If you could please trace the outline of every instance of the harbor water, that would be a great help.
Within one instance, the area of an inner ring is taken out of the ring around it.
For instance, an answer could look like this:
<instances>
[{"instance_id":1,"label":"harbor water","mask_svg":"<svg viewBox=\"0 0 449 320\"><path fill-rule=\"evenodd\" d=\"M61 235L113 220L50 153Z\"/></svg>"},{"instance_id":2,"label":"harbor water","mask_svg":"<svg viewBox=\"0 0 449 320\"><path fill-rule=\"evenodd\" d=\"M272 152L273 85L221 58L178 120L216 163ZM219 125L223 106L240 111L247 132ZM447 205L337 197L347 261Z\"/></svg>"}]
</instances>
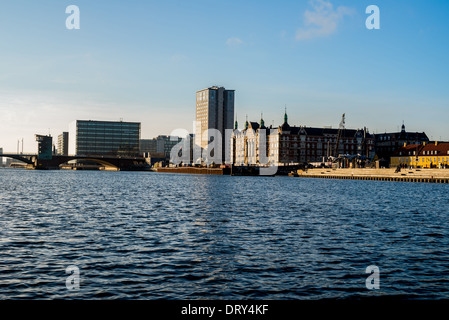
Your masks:
<instances>
[{"instance_id":1,"label":"harbor water","mask_svg":"<svg viewBox=\"0 0 449 320\"><path fill-rule=\"evenodd\" d=\"M449 299L449 185L375 181L338 180L280 177L221 176L142 172L67 171L43 171L0 168L0 299L289 299L349 299L369 297L397 297L415 299ZM367 288L367 266L376 266L379 271L377 288ZM67 279L74 274L66 269L71 266L77 268L79 275L79 286L69 288Z\"/></svg>"}]
</instances>

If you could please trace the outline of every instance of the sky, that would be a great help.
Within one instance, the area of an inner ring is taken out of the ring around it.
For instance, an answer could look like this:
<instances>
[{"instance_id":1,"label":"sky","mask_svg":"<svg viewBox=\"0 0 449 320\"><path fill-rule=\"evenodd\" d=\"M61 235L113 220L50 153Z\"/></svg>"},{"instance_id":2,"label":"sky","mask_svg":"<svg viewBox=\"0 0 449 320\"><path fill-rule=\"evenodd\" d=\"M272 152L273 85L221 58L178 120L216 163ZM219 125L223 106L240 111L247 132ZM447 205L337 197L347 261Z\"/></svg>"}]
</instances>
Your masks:
<instances>
[{"instance_id":1,"label":"sky","mask_svg":"<svg viewBox=\"0 0 449 320\"><path fill-rule=\"evenodd\" d=\"M449 140L449 92L448 88L449 62L449 1L326 0L296 1L231 0L225 1L206 0L122 1L2 0L0 4L0 146L7 152L17 152L17 140L23 140L23 152L36 153L37 145L33 134L50 134L54 137L67 130L73 120L109 120L138 121L142 123L141 138L151 138L181 128L192 132L195 115L195 91L216 85L235 90L235 112L241 128L247 115L250 121L259 121L262 113L266 124L281 125L286 106L290 125L327 126L338 127L342 113L346 114L346 128L368 128L371 133L395 132L404 122L408 131L425 131L431 140ZM380 12L380 29L367 29L365 22L370 15L365 12L368 5L377 5ZM68 5L77 5L80 12L80 29L66 29L66 19L71 15L65 11Z\"/></svg>"}]
</instances>

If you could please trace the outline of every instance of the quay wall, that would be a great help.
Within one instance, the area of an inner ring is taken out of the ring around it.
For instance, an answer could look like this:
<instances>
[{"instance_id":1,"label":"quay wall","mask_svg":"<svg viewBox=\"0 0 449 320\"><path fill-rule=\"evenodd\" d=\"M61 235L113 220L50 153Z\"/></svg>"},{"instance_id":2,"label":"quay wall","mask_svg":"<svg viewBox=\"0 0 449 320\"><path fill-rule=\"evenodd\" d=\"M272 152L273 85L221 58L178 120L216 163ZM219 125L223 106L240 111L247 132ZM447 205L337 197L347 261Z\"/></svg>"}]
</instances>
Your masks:
<instances>
[{"instance_id":1,"label":"quay wall","mask_svg":"<svg viewBox=\"0 0 449 320\"><path fill-rule=\"evenodd\" d=\"M188 167L184 167L172 168L162 167L164 168L160 168L154 169L154 171L166 173L174 173L195 174L199 174L218 175L229 175L230 173L230 169L228 168L206 168Z\"/></svg>"},{"instance_id":2,"label":"quay wall","mask_svg":"<svg viewBox=\"0 0 449 320\"><path fill-rule=\"evenodd\" d=\"M402 169L398 172L394 169L367 169L369 168L357 169L346 168L342 169L326 169L316 168L318 169L298 170L289 174L289 176L315 178L338 179L363 180L394 181L411 182L442 183L449 183L449 169Z\"/></svg>"}]
</instances>

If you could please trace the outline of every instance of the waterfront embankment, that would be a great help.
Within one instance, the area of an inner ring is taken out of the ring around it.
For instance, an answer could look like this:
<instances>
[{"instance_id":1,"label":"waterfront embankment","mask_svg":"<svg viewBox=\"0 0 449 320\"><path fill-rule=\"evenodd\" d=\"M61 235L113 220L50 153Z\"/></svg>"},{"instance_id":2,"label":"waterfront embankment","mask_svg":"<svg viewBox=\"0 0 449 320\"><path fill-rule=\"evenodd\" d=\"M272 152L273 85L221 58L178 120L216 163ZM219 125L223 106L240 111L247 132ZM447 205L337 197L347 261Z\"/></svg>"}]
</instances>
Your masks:
<instances>
[{"instance_id":1,"label":"waterfront embankment","mask_svg":"<svg viewBox=\"0 0 449 320\"><path fill-rule=\"evenodd\" d=\"M162 168L158 168L154 169L154 171L166 173L175 173L194 174L198 174L219 175L229 175L230 173L230 168L215 168L193 167L179 167L175 168L165 167L160 167Z\"/></svg>"},{"instance_id":2,"label":"waterfront embankment","mask_svg":"<svg viewBox=\"0 0 449 320\"><path fill-rule=\"evenodd\" d=\"M437 183L449 183L449 169L402 169L398 172L395 168L381 169L357 168L358 169L347 168L335 169L323 168L315 168L317 169L298 170L288 175L298 177L316 178L337 179L368 180L391 181L416 182Z\"/></svg>"}]
</instances>

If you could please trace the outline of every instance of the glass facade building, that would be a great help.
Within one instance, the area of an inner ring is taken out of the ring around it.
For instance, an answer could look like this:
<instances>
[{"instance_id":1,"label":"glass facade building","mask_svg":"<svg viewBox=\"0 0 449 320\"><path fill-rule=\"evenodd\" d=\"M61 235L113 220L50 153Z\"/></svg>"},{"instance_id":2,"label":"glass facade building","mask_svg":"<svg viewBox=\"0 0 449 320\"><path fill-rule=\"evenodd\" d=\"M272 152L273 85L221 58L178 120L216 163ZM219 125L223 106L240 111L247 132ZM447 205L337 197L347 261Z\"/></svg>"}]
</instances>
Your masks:
<instances>
[{"instance_id":1,"label":"glass facade building","mask_svg":"<svg viewBox=\"0 0 449 320\"><path fill-rule=\"evenodd\" d=\"M69 136L71 140L69 148L70 154L85 155L139 156L139 146L141 130L141 124L136 122L123 122L83 120L77 120L71 124Z\"/></svg>"}]
</instances>

